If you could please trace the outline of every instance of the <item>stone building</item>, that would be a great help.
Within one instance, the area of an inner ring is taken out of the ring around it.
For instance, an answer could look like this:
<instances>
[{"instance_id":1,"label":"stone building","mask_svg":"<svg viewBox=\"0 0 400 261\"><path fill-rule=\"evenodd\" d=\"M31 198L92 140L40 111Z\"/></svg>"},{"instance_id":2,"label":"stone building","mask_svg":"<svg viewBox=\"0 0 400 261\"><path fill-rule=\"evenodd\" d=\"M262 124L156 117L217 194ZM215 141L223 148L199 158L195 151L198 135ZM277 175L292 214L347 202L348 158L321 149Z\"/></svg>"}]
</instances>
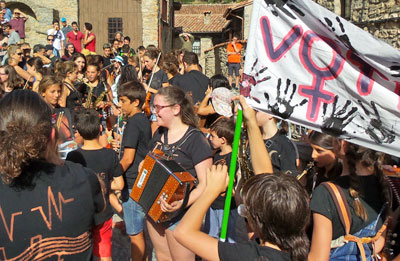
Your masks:
<instances>
[{"instance_id":1,"label":"stone building","mask_svg":"<svg viewBox=\"0 0 400 261\"><path fill-rule=\"evenodd\" d=\"M384 41L400 50L400 0L316 0L316 2L348 20L352 23L367 31L376 37Z\"/></svg>"},{"instance_id":2,"label":"stone building","mask_svg":"<svg viewBox=\"0 0 400 261\"><path fill-rule=\"evenodd\" d=\"M205 65L205 51L220 43L228 40L231 33L228 27L231 21L225 19L223 15L226 10L234 5L224 4L187 4L181 6L179 10L175 11L175 21L174 25L176 33L174 39L174 49L180 49L182 45L178 35L183 32L192 34L195 38L193 46L193 51L199 55L200 64L204 67Z\"/></svg>"},{"instance_id":3,"label":"stone building","mask_svg":"<svg viewBox=\"0 0 400 261\"><path fill-rule=\"evenodd\" d=\"M34 0L21 0L17 1L7 1L7 7L12 10L17 8L29 16L25 26L26 34L26 42L34 44L39 43L46 44L46 38L47 30L51 28L53 19L59 19L62 17L66 17L68 22L77 21L78 19L78 7L77 0L48 0L44 1Z\"/></svg>"},{"instance_id":4,"label":"stone building","mask_svg":"<svg viewBox=\"0 0 400 261\"><path fill-rule=\"evenodd\" d=\"M376 37L386 42L396 48L400 50L400 0L314 0L314 1L340 16L348 20L352 23L367 31ZM253 0L248 0L227 8L223 16L230 21L226 30L238 32L241 31L245 41L248 38L251 18L252 6ZM226 45L215 45L213 48L207 49L204 54L205 60L206 75L211 76L216 73L221 73L226 74L227 70L225 63L226 59Z\"/></svg>"},{"instance_id":5,"label":"stone building","mask_svg":"<svg viewBox=\"0 0 400 261\"><path fill-rule=\"evenodd\" d=\"M101 53L103 43L110 41L117 31L122 31L125 35L129 35L134 42L133 47L144 45L154 44L164 50L170 50L172 47L172 36L174 16L174 5L173 0L148 0L144 1L138 0L48 0L44 1L38 0L20 0L16 1L7 1L7 5L11 10L18 8L29 16L28 20L26 24L26 32L27 36L26 41L32 44L40 43L45 44L47 30L51 28L53 19L61 20L61 17L66 17L68 23L75 21L82 25L85 21L93 24L93 31L96 35L96 48L97 52Z\"/></svg>"}]
</instances>

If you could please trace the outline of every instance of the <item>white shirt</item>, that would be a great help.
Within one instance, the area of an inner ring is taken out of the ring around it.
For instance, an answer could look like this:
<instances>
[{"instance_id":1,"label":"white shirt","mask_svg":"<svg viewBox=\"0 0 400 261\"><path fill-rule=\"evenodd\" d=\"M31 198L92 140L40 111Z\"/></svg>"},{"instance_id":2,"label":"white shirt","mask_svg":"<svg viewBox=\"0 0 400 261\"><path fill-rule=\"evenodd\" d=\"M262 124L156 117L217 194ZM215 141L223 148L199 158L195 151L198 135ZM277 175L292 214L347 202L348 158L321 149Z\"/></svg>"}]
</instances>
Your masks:
<instances>
[{"instance_id":1,"label":"white shirt","mask_svg":"<svg viewBox=\"0 0 400 261\"><path fill-rule=\"evenodd\" d=\"M62 41L66 40L65 39L63 32L60 30L57 31L53 28L48 30L47 35L53 35L54 37L53 47L60 51L62 49L61 42Z\"/></svg>"}]
</instances>

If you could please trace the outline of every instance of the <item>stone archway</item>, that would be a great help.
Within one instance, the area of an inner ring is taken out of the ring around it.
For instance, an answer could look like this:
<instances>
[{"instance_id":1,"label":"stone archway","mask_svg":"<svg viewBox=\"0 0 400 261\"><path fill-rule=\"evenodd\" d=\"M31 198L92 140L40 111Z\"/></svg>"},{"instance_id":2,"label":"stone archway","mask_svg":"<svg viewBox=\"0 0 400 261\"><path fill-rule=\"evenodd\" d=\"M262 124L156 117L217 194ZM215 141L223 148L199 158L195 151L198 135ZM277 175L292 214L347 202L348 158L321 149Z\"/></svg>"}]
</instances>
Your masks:
<instances>
[{"instance_id":1,"label":"stone archway","mask_svg":"<svg viewBox=\"0 0 400 261\"><path fill-rule=\"evenodd\" d=\"M28 19L25 26L26 40L32 46L39 43L44 44L46 43L46 36L47 30L53 19L55 14L58 15L58 12L51 8L47 7L41 5L41 1L27 0L22 0L20 1L11 1L7 2L7 7L13 10L16 8L20 9L23 12L28 16Z\"/></svg>"}]
</instances>

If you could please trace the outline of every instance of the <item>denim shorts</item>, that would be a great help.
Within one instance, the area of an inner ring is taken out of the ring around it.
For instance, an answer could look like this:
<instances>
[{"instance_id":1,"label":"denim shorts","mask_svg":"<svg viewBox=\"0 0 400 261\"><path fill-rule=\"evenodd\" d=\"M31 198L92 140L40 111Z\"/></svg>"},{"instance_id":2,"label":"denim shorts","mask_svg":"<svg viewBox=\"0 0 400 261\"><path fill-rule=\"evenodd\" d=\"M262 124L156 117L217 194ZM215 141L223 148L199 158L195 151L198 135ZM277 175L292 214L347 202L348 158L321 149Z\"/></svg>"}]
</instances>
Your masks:
<instances>
[{"instance_id":1,"label":"denim shorts","mask_svg":"<svg viewBox=\"0 0 400 261\"><path fill-rule=\"evenodd\" d=\"M126 229L126 233L129 235L135 235L141 233L143 230L145 215L141 206L137 203L129 196L131 192L131 190L125 189L122 192L122 203L124 214L124 218Z\"/></svg>"},{"instance_id":2,"label":"denim shorts","mask_svg":"<svg viewBox=\"0 0 400 261\"><path fill-rule=\"evenodd\" d=\"M206 214L204 222L202 231L206 233L212 237L219 239L222 227L224 209L214 209L210 207ZM230 243L235 243L236 239L236 222L238 215L237 208L230 210L227 230L226 241Z\"/></svg>"}]
</instances>

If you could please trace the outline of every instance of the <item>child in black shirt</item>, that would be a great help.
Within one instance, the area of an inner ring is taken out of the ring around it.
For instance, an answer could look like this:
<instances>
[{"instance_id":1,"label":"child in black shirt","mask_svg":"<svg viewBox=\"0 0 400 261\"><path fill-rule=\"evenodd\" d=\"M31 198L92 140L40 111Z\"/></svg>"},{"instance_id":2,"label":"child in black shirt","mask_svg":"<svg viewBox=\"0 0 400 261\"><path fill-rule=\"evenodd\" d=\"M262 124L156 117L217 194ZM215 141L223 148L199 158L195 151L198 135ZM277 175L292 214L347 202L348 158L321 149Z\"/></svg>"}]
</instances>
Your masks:
<instances>
[{"instance_id":1,"label":"child in black shirt","mask_svg":"<svg viewBox=\"0 0 400 261\"><path fill-rule=\"evenodd\" d=\"M128 118L122 134L121 147L121 156L120 163L124 172L124 177L126 184L122 194L122 203L127 234L130 236L131 244L131 251L132 260L142 260L145 253L145 243L143 231L144 220L145 214L139 204L132 200L129 195L139 173L139 165L144 159L149 150L148 145L151 139L151 129L149 121L142 110L146 95L146 91L141 83L137 81L130 81L119 86L118 91L120 109L124 117Z\"/></svg>"},{"instance_id":2,"label":"child in black shirt","mask_svg":"<svg viewBox=\"0 0 400 261\"><path fill-rule=\"evenodd\" d=\"M94 246L93 251L94 256L102 258L111 258L112 221L113 211L109 199L112 190L122 190L124 185L121 168L118 157L115 151L102 147L99 141L99 137L101 130L100 118L98 112L88 109L83 111L78 115L76 123L76 128L80 135L84 140L84 146L67 154L67 160L78 163L95 171L98 176L104 185L106 206L104 211L95 216L95 222L96 226L93 229Z\"/></svg>"},{"instance_id":3,"label":"child in black shirt","mask_svg":"<svg viewBox=\"0 0 400 261\"><path fill-rule=\"evenodd\" d=\"M229 170L231 161L232 151L232 146L234 135L235 125L232 119L223 117L216 120L211 126L210 131L211 131L210 140L213 148L217 150L213 158L213 165L227 165ZM206 215L204 226L204 232L215 238L219 238L222 225L225 202L225 196L219 195L211 205ZM235 242L235 225L238 214L236 204L233 199L231 202L227 234L227 238L228 242L233 243Z\"/></svg>"}]
</instances>

